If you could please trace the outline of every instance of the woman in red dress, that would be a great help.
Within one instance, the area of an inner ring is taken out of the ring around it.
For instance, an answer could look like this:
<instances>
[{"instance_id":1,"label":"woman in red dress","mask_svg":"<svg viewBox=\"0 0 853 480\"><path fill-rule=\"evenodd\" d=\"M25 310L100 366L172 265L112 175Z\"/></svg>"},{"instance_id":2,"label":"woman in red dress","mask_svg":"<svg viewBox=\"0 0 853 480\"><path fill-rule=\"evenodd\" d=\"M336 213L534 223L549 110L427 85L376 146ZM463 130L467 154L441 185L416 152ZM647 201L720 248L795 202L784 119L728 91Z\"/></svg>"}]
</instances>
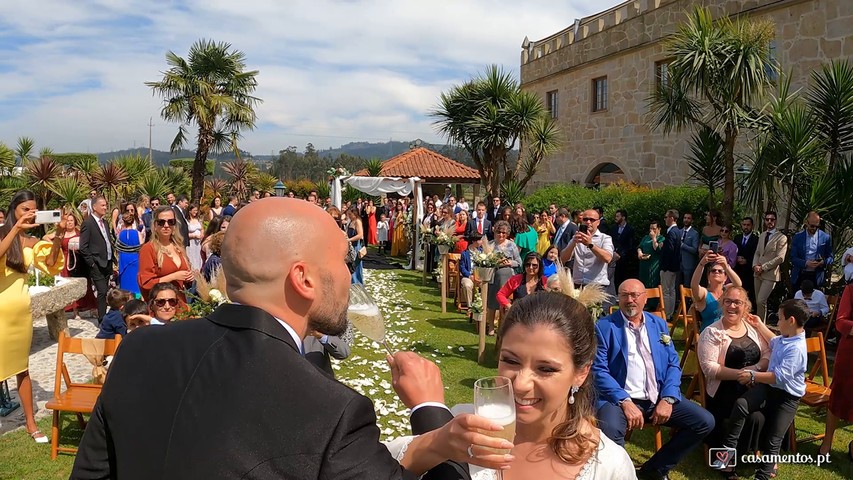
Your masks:
<instances>
[{"instance_id":1,"label":"woman in red dress","mask_svg":"<svg viewBox=\"0 0 853 480\"><path fill-rule=\"evenodd\" d=\"M469 220L467 211L461 210L456 216L456 228L454 233L459 239L455 245L452 253L460 253L460 254L468 248L468 243L465 239L466 235L466 231Z\"/></svg>"},{"instance_id":2,"label":"woman in red dress","mask_svg":"<svg viewBox=\"0 0 853 480\"><path fill-rule=\"evenodd\" d=\"M377 227L376 208L373 201L369 199L366 209L368 220L368 232L367 243L370 245L377 245Z\"/></svg>"},{"instance_id":3,"label":"woman in red dress","mask_svg":"<svg viewBox=\"0 0 853 480\"><path fill-rule=\"evenodd\" d=\"M845 288L838 309L835 327L841 336L837 349L834 364L833 380L831 386L831 394L826 419L825 435L820 448L820 454L830 453L834 434L840 418L853 423L853 283ZM853 462L853 441L847 447L849 457Z\"/></svg>"},{"instance_id":4,"label":"woman in red dress","mask_svg":"<svg viewBox=\"0 0 853 480\"><path fill-rule=\"evenodd\" d=\"M139 265L138 282L143 300L148 302L151 289L158 283L170 282L179 290L179 312L186 304L185 287L191 284L194 279L194 275L190 268L183 244L183 239L176 227L175 212L168 206L161 206L156 209L152 216L152 238L139 249Z\"/></svg>"},{"instance_id":5,"label":"woman in red dress","mask_svg":"<svg viewBox=\"0 0 853 480\"><path fill-rule=\"evenodd\" d=\"M88 277L85 272L86 265L82 257L78 252L79 244L79 227L77 219L72 213L66 216L66 229L62 239L61 246L65 262L60 276L67 278L72 277ZM91 279L87 279L87 292L85 296L65 307L65 312L73 312L76 319L80 318L79 313L93 310L97 308L97 302L94 292ZM50 233L44 236L44 240L48 241L52 241L56 233Z\"/></svg>"}]
</instances>

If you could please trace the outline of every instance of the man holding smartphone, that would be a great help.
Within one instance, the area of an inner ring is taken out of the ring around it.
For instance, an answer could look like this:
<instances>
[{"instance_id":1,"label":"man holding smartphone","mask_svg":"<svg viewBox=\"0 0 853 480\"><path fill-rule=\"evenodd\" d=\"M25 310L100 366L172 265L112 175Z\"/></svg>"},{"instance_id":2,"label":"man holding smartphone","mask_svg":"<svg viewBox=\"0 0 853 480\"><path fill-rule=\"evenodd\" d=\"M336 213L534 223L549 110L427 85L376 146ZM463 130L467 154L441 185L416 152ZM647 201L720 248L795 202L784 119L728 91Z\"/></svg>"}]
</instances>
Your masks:
<instances>
[{"instance_id":1,"label":"man holding smartphone","mask_svg":"<svg viewBox=\"0 0 853 480\"><path fill-rule=\"evenodd\" d=\"M566 248L561 251L560 258L563 264L575 258L573 266L573 280L577 288L583 285L596 284L606 287L609 283L607 268L613 257L614 248L611 236L598 232L598 226L601 219L597 211L593 209L589 209L583 212L580 226Z\"/></svg>"}]
</instances>

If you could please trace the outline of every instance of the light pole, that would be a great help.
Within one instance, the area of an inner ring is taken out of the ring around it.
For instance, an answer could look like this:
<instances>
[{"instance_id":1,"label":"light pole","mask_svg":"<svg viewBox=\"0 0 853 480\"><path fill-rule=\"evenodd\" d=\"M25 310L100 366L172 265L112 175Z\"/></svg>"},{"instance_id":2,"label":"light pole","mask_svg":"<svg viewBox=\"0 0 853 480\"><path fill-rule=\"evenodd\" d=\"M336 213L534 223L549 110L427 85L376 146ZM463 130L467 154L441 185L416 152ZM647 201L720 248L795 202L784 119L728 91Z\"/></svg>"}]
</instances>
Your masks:
<instances>
[{"instance_id":1,"label":"light pole","mask_svg":"<svg viewBox=\"0 0 853 480\"><path fill-rule=\"evenodd\" d=\"M276 197L284 197L286 192L287 188L280 179L273 187Z\"/></svg>"}]
</instances>

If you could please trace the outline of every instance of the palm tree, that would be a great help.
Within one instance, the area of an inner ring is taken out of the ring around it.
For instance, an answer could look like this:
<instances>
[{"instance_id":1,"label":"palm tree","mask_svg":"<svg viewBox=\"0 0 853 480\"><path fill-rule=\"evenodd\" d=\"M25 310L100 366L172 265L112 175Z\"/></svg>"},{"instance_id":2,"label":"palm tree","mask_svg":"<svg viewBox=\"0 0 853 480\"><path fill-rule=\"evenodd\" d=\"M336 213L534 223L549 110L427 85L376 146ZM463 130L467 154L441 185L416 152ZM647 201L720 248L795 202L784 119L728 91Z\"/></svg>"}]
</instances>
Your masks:
<instances>
[{"instance_id":1,"label":"palm tree","mask_svg":"<svg viewBox=\"0 0 853 480\"><path fill-rule=\"evenodd\" d=\"M500 195L502 182L508 178L518 178L519 172L524 171L524 178L520 179L522 188L530 180L543 155L556 151L559 132L555 124L542 123L548 114L540 97L529 91L523 91L515 77L493 64L480 76L441 94L440 105L430 114L438 119L435 123L442 134L452 141L463 146L472 158L490 195ZM520 141L526 141L531 154L528 161L519 161L512 165L508 159L508 153L514 149Z\"/></svg>"},{"instance_id":2,"label":"palm tree","mask_svg":"<svg viewBox=\"0 0 853 480\"><path fill-rule=\"evenodd\" d=\"M227 190L228 184L224 179L217 178L213 178L205 181L205 188L211 191L214 197L218 194L223 194L221 193Z\"/></svg>"},{"instance_id":3,"label":"palm tree","mask_svg":"<svg viewBox=\"0 0 853 480\"><path fill-rule=\"evenodd\" d=\"M89 182L93 189L101 191L107 196L109 200L113 200L117 199L119 190L128 180L127 172L115 162L110 162L99 166L89 177Z\"/></svg>"},{"instance_id":4,"label":"palm tree","mask_svg":"<svg viewBox=\"0 0 853 480\"><path fill-rule=\"evenodd\" d=\"M116 164L124 170L127 175L127 180L122 189L122 196L127 199L136 189L140 181L148 174L155 171L155 166L149 161L147 157L143 157L138 153L134 155L121 155L113 159Z\"/></svg>"},{"instance_id":5,"label":"palm tree","mask_svg":"<svg viewBox=\"0 0 853 480\"><path fill-rule=\"evenodd\" d=\"M817 134L824 140L829 156L829 165L830 169L841 160L843 153L853 150L853 65L847 60L832 60L828 65L824 64L820 72L812 71L812 84L807 96L809 104L815 115L818 125Z\"/></svg>"},{"instance_id":6,"label":"palm tree","mask_svg":"<svg viewBox=\"0 0 853 480\"><path fill-rule=\"evenodd\" d=\"M246 198L249 191L250 176L252 175L252 170L249 163L239 158L232 162L227 162L222 165L224 171L231 176L230 189L230 193L242 200Z\"/></svg>"},{"instance_id":7,"label":"palm tree","mask_svg":"<svg viewBox=\"0 0 853 480\"><path fill-rule=\"evenodd\" d=\"M77 179L72 176L62 177L55 179L50 186L50 190L55 194L62 204L62 206L69 206L73 211L88 195L88 190L86 186L80 183Z\"/></svg>"},{"instance_id":8,"label":"palm tree","mask_svg":"<svg viewBox=\"0 0 853 480\"><path fill-rule=\"evenodd\" d=\"M365 161L365 167L369 177L379 177L382 169L382 160L378 158L372 158Z\"/></svg>"},{"instance_id":9,"label":"palm tree","mask_svg":"<svg viewBox=\"0 0 853 480\"><path fill-rule=\"evenodd\" d=\"M16 164L15 152L11 149L4 143L0 141L0 173L5 175L7 171L11 171L11 170Z\"/></svg>"},{"instance_id":10,"label":"palm tree","mask_svg":"<svg viewBox=\"0 0 853 480\"><path fill-rule=\"evenodd\" d=\"M650 99L653 129L661 129L665 135L694 127L710 129L720 135L723 144L724 176L722 211L727 221L731 220L734 207L734 190L735 150L741 129L752 126L758 117L756 111L765 91L771 84L771 72L777 68L770 55L770 43L774 36L773 25L765 21L755 21L744 18L734 20L724 17L714 22L709 9L697 7L687 21L667 43L666 53L675 59L668 65L670 82L659 82Z\"/></svg>"},{"instance_id":11,"label":"palm tree","mask_svg":"<svg viewBox=\"0 0 853 480\"><path fill-rule=\"evenodd\" d=\"M691 177L699 182L709 190L709 209L713 209L717 189L723 187L725 171L722 143L720 136L710 129L702 128L699 132L693 135L690 142L690 155L686 158L692 171Z\"/></svg>"},{"instance_id":12,"label":"palm tree","mask_svg":"<svg viewBox=\"0 0 853 480\"><path fill-rule=\"evenodd\" d=\"M137 192L140 195L146 195L150 199L158 198L163 199L168 192L168 188L164 181L164 177L156 169L146 173L136 182Z\"/></svg>"},{"instance_id":13,"label":"palm tree","mask_svg":"<svg viewBox=\"0 0 853 480\"><path fill-rule=\"evenodd\" d=\"M19 137L17 140L17 145L15 149L15 153L17 157L20 161L20 165L23 167L30 158L33 151L35 147L35 141L30 137Z\"/></svg>"},{"instance_id":14,"label":"palm tree","mask_svg":"<svg viewBox=\"0 0 853 480\"><path fill-rule=\"evenodd\" d=\"M170 67L161 80L145 84L165 100L161 115L163 119L180 123L179 130L171 146L171 153L181 150L187 138L189 127L197 126L197 148L192 173L191 202L197 204L203 195L204 179L207 157L211 151L224 151L234 146L243 129L253 129L256 117L253 107L262 101L250 94L256 90L258 70L245 71L245 55L239 50L231 50L231 45L223 42L218 43L202 38L191 46L187 61L169 50L165 59Z\"/></svg>"},{"instance_id":15,"label":"palm tree","mask_svg":"<svg viewBox=\"0 0 853 480\"><path fill-rule=\"evenodd\" d=\"M262 192L272 192L274 186L279 180L275 177L266 173L256 173L250 177L250 183L253 189Z\"/></svg>"},{"instance_id":16,"label":"palm tree","mask_svg":"<svg viewBox=\"0 0 853 480\"><path fill-rule=\"evenodd\" d=\"M27 162L25 166L26 177L30 183L30 186L41 199L41 208L46 209L52 196L51 184L64 173L61 164L60 164L47 155L36 159L32 159Z\"/></svg>"}]
</instances>

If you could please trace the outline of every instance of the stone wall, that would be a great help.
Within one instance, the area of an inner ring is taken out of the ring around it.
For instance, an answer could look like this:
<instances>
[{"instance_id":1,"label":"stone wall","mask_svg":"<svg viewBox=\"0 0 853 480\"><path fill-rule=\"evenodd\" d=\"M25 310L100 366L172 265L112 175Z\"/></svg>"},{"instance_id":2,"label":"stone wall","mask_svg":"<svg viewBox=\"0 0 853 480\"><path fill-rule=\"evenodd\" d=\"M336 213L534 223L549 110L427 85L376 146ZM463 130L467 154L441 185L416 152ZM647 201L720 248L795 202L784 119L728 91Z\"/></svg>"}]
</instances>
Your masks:
<instances>
[{"instance_id":1,"label":"stone wall","mask_svg":"<svg viewBox=\"0 0 853 480\"><path fill-rule=\"evenodd\" d=\"M626 180L657 186L682 183L691 173L684 159L688 149L689 132L667 136L651 131L647 125L650 118L647 101L656 81L655 64L666 59L662 39L675 31L693 5L700 3L709 7L715 16L744 14L773 21L776 26L776 57L785 73L791 72L793 88L807 87L811 72L830 59L853 57L853 0L705 0L701 2L686 0L634 0L578 22L578 36L573 26L546 39L534 42L522 54L521 76L522 87L546 98L547 92L558 91L558 120L564 136L563 152L545 159L531 186L573 181L583 184L590 182L604 163L614 163L622 169ZM592 80L603 76L608 78L608 110L592 113Z\"/></svg>"}]
</instances>

